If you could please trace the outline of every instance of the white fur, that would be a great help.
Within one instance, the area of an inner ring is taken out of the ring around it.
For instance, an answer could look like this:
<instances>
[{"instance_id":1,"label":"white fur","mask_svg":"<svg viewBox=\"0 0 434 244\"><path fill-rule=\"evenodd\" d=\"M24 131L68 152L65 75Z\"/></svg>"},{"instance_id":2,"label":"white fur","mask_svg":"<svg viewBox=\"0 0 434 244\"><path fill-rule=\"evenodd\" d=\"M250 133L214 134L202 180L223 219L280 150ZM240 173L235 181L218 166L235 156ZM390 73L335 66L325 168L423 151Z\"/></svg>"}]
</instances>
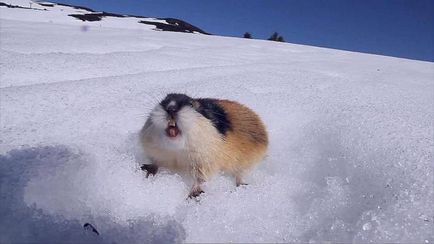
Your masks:
<instances>
[{"instance_id":1,"label":"white fur","mask_svg":"<svg viewBox=\"0 0 434 244\"><path fill-rule=\"evenodd\" d=\"M160 106L162 105L157 105L151 113L150 119L152 123L152 130L148 130L151 133L152 141L161 148L166 148L167 150L176 151L182 150L185 146L185 138L181 135L174 138L169 138L166 134L165 129L167 128L168 120L167 118L168 116L165 110ZM180 128L178 124L178 128Z\"/></svg>"},{"instance_id":2,"label":"white fur","mask_svg":"<svg viewBox=\"0 0 434 244\"><path fill-rule=\"evenodd\" d=\"M168 115L160 105L157 105L152 112L141 133L141 137L145 151L149 157L155 161L158 165L178 169L182 168L191 170L198 165L205 166L211 171L213 167L212 161L219 152L219 147L223 141L221 136L211 122L191 107L185 106L178 112L176 120L180 133L177 137L173 138L168 137L165 132L168 122Z\"/></svg>"}]
</instances>

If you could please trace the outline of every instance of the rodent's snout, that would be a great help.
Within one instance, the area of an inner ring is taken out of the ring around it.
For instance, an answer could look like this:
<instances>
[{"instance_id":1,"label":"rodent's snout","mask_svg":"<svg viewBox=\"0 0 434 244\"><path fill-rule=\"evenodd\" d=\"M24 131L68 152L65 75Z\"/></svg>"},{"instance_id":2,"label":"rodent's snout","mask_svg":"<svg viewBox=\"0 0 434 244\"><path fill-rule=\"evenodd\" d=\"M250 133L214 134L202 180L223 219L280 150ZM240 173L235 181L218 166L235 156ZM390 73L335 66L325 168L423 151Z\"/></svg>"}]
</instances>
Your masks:
<instances>
[{"instance_id":1,"label":"rodent's snout","mask_svg":"<svg viewBox=\"0 0 434 244\"><path fill-rule=\"evenodd\" d=\"M176 114L176 107L174 106L168 106L166 110L168 114L171 119L174 119Z\"/></svg>"}]
</instances>

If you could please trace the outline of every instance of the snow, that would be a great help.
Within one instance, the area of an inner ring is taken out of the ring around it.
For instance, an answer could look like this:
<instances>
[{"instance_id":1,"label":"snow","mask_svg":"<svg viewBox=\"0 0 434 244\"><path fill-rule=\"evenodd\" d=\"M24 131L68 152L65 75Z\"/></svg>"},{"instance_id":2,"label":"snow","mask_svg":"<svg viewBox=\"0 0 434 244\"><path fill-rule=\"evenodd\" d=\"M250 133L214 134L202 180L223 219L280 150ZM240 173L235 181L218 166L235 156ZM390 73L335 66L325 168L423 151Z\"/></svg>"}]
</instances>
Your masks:
<instances>
[{"instance_id":1,"label":"snow","mask_svg":"<svg viewBox=\"0 0 434 244\"><path fill-rule=\"evenodd\" d=\"M433 63L266 41L155 31L148 29L115 28L111 26L90 26L85 32L73 18L41 16L36 10L10 9L1 7L0 12L0 135L0 242L111 242L121 243L166 242L424 242L433 243L433 175L434 67ZM138 166L145 161L137 141L137 135L151 108L169 92L183 92L195 97L213 97L237 100L251 107L263 118L270 135L270 146L267 158L246 178L249 185L237 188L229 176L219 175L207 183L200 201L186 200L190 184L189 180L167 170L148 180ZM98 229L99 237L83 230L84 223L90 223ZM53 22L42 20L52 18Z\"/></svg>"},{"instance_id":2,"label":"snow","mask_svg":"<svg viewBox=\"0 0 434 244\"><path fill-rule=\"evenodd\" d=\"M2 2L14 6L19 6L33 9L13 8L8 9L2 8L1 13L1 19L16 20L31 22L37 22L57 24L99 28L102 27L128 29L147 30L154 29L155 25L148 25L139 23L141 20L168 24L167 21L154 18L122 17L123 18L118 17L106 16L99 21L84 22L68 15L77 14L100 13L98 12L91 12L85 9L77 8L62 5L52 4L55 6L44 6L39 3L50 4L50 2L37 2L26 0L2 0Z\"/></svg>"}]
</instances>

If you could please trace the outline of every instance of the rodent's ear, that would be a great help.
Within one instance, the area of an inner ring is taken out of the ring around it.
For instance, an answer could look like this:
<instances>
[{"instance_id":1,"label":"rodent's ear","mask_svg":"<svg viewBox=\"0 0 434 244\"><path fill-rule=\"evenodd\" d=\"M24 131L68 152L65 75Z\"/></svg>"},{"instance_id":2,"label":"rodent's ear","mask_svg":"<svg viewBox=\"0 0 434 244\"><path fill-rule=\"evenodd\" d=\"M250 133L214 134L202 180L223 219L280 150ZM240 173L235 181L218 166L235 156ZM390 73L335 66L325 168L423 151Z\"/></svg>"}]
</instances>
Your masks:
<instances>
[{"instance_id":1,"label":"rodent's ear","mask_svg":"<svg viewBox=\"0 0 434 244\"><path fill-rule=\"evenodd\" d=\"M192 104L193 108L195 109L199 109L200 105L200 103L198 101L194 100L193 99Z\"/></svg>"}]
</instances>

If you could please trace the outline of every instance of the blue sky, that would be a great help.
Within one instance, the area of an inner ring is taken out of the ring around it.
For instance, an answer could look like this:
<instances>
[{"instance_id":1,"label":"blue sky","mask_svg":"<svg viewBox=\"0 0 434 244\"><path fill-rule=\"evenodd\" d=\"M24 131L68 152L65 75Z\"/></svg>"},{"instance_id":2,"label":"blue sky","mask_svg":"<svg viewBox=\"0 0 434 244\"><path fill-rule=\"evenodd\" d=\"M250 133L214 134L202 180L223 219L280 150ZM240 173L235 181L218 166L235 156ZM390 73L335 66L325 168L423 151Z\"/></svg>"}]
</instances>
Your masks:
<instances>
[{"instance_id":1,"label":"blue sky","mask_svg":"<svg viewBox=\"0 0 434 244\"><path fill-rule=\"evenodd\" d=\"M281 34L287 42L378 54L422 60L434 61L434 0L296 0L183 0L179 1L169 0L104 0L59 0L59 2L89 7L95 10L155 17L172 17L184 20L212 34L230 36L240 36L247 31L251 33L254 38L266 39L275 31Z\"/></svg>"}]
</instances>

